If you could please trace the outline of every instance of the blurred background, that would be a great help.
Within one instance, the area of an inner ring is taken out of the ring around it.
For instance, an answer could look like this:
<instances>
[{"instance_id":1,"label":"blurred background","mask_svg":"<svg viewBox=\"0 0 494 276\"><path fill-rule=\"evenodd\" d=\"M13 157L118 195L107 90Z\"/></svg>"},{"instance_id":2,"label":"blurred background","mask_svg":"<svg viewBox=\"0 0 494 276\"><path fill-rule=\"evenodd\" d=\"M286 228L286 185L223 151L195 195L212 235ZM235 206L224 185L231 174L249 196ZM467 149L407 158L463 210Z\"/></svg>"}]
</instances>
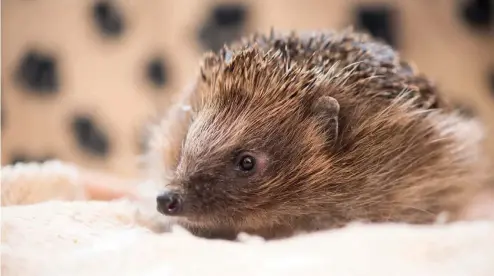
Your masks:
<instances>
[{"instance_id":1,"label":"blurred background","mask_svg":"<svg viewBox=\"0 0 494 276\"><path fill-rule=\"evenodd\" d=\"M443 88L443 92L468 113L481 117L488 127L487 151L494 155L494 0L221 0L1 0L2 47L1 88L2 165L27 161L41 161L55 158L126 177L135 177L139 172L137 156L142 153L144 142L144 128L150 119L167 109L177 95L197 71L201 54L208 50L214 50L244 34L256 31L268 32L271 26L283 31L296 30L340 29L351 25L383 39L399 50L404 58L412 61Z\"/></svg>"}]
</instances>

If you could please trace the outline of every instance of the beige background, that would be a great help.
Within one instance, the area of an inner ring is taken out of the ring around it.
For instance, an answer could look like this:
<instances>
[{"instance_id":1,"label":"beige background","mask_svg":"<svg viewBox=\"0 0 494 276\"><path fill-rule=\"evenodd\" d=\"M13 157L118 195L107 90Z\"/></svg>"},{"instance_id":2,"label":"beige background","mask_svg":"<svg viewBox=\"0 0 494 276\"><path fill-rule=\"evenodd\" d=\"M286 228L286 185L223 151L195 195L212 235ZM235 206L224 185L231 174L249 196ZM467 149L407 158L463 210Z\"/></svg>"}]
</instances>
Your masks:
<instances>
[{"instance_id":1,"label":"beige background","mask_svg":"<svg viewBox=\"0 0 494 276\"><path fill-rule=\"evenodd\" d=\"M202 51L197 32L205 23L213 6L226 1L200 0L127 0L113 1L123 15L125 27L122 37L111 40L102 38L91 17L92 0L52 0L36 1L2 0L2 102L5 124L2 129L2 165L9 164L17 152L36 158L47 155L93 168L101 169L127 177L135 176L138 172L137 159L141 131L147 121L159 110L164 111L195 71ZM243 32L255 30L267 31L272 26L284 30L294 29L301 30L331 28L340 28L353 24L353 6L359 3L375 4L383 3L392 4L397 11L395 33L401 53L444 87L444 91L458 103L472 108L487 123L489 134L487 149L494 154L493 92L489 89L488 72L494 70L494 37L471 29L457 14L457 1L445 0L390 0L386 1L310 0L253 0L244 2L250 11ZM27 93L12 78L23 54L30 48L37 48L56 57L61 91L54 97L42 97ZM90 113L107 134L111 147L109 155L103 158L90 157L79 148L70 130L70 121L76 112ZM162 55L166 61L168 81L163 89L153 88L145 78L145 64L155 55Z\"/></svg>"}]
</instances>

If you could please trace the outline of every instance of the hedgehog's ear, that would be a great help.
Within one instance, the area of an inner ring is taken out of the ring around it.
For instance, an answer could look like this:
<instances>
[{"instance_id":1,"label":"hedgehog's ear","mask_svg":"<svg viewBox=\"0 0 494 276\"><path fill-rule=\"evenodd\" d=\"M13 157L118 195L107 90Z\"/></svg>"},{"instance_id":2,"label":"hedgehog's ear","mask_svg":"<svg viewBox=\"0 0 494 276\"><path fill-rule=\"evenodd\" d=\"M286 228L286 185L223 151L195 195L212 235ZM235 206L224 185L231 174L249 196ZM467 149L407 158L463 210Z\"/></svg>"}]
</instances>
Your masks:
<instances>
[{"instance_id":1,"label":"hedgehog's ear","mask_svg":"<svg viewBox=\"0 0 494 276\"><path fill-rule=\"evenodd\" d=\"M326 132L328 136L328 141L333 144L336 143L338 137L339 131L339 125L338 121L340 106L338 102L335 98L328 96L322 96L316 100L312 106L312 110L314 113L321 121L324 125Z\"/></svg>"}]
</instances>

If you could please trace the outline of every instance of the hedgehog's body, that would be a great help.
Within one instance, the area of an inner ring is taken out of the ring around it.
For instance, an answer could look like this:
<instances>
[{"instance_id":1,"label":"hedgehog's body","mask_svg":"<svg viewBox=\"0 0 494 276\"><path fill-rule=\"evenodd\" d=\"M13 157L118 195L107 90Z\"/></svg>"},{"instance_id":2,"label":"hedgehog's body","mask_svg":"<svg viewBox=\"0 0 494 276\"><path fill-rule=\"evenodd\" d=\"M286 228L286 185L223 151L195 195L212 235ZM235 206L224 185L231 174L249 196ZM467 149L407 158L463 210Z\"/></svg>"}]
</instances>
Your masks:
<instances>
[{"instance_id":1,"label":"hedgehog's body","mask_svg":"<svg viewBox=\"0 0 494 276\"><path fill-rule=\"evenodd\" d=\"M454 113L427 79L419 75L401 60L391 48L362 35L348 31L300 38L294 35L274 37L254 36L215 55L207 55L189 99L193 106L191 122L170 118L165 121L168 128L157 133L170 144L151 147L153 153L158 153L171 178L167 185L170 192L159 198L159 208L163 213L176 216L181 224L201 235L216 233L223 235L247 232L270 238L284 236L299 232L338 227L352 221L430 223L442 212L447 212L454 217L465 202L485 180L485 163L479 152L481 132L477 124ZM169 125L180 123L183 131Z\"/></svg>"}]
</instances>

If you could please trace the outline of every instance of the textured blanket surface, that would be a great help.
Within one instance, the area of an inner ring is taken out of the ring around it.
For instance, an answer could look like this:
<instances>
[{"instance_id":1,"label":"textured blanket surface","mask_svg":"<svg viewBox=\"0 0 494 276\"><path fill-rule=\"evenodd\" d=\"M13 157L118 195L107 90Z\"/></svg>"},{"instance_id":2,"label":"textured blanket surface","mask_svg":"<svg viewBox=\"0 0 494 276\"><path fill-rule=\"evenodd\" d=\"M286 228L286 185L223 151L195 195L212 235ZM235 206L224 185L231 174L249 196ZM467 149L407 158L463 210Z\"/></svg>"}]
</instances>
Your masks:
<instances>
[{"instance_id":1,"label":"textured blanket surface","mask_svg":"<svg viewBox=\"0 0 494 276\"><path fill-rule=\"evenodd\" d=\"M2 275L289 275L494 275L494 220L467 221L451 224L427 226L416 226L397 224L368 225L355 224L342 229L298 236L288 239L267 242L253 237L243 237L240 242L232 242L200 239L179 228L173 228L172 232L154 233L157 218L151 207L134 200L123 199L111 201L90 201L81 183L88 180L77 168L58 163L51 163L42 166L9 168L2 169L2 239L1 243ZM43 190L42 197L36 198L36 190Z\"/></svg>"}]
</instances>

